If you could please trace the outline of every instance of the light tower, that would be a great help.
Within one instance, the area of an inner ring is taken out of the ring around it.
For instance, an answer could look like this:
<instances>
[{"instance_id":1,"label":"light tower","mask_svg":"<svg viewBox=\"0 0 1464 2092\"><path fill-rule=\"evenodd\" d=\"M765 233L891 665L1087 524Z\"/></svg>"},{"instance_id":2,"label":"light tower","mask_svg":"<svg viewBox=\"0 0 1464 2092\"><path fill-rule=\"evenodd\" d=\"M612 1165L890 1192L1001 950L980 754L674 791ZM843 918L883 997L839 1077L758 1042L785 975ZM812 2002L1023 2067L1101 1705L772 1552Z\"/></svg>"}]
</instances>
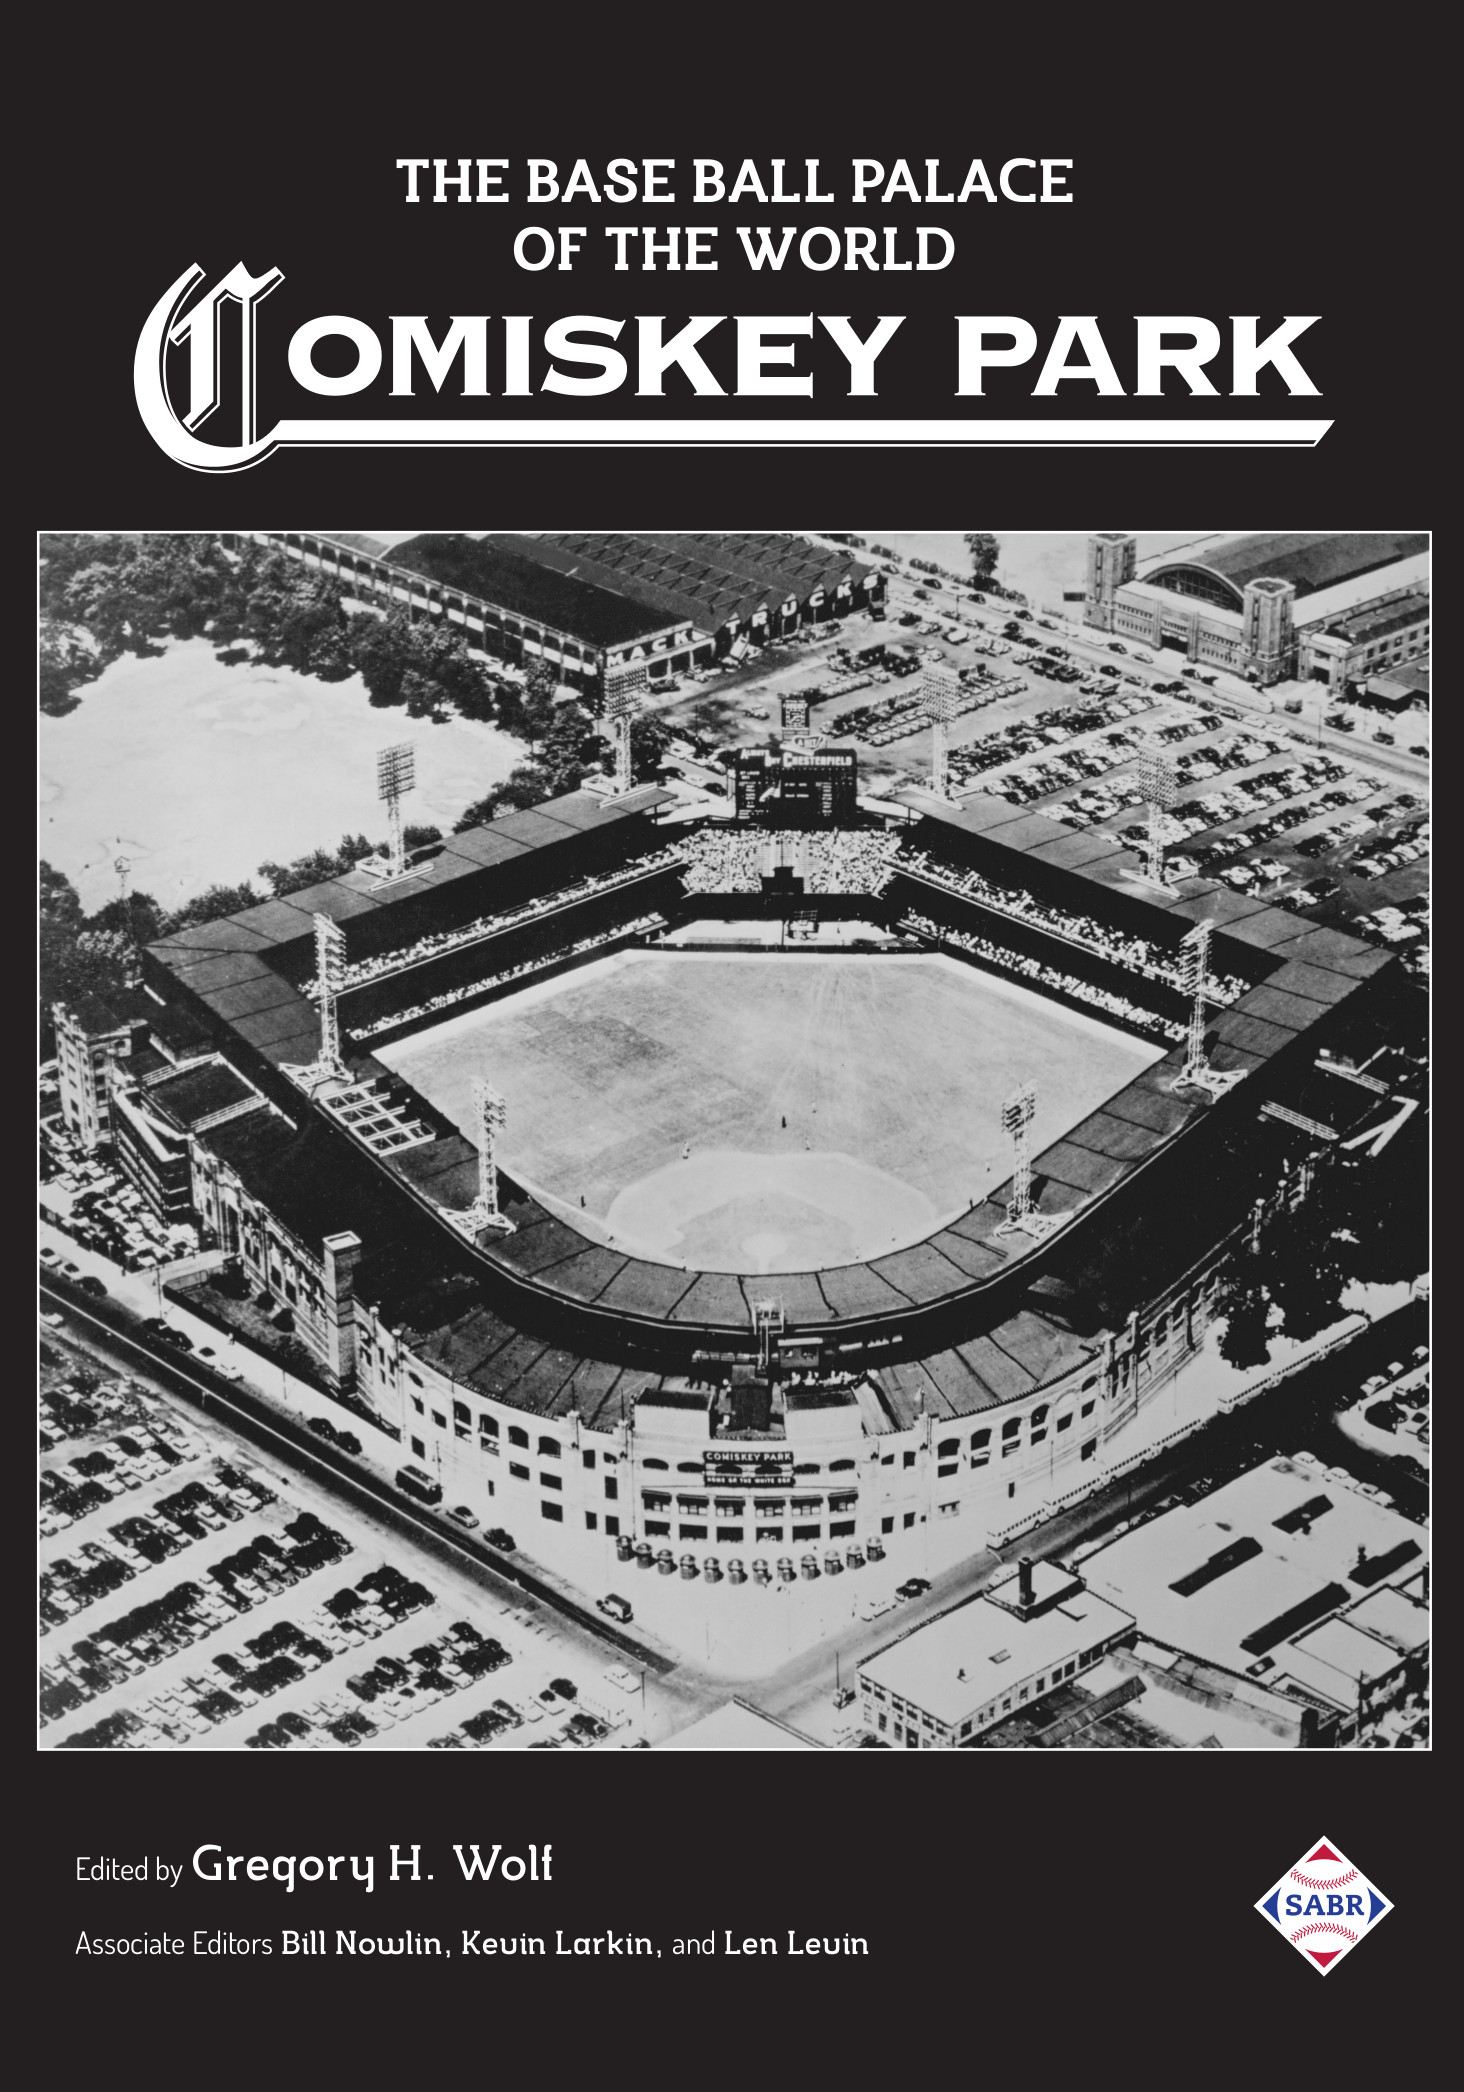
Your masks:
<instances>
[{"instance_id":1,"label":"light tower","mask_svg":"<svg viewBox=\"0 0 1464 2092\"><path fill-rule=\"evenodd\" d=\"M1149 819L1145 869L1148 879L1158 885L1165 885L1164 856L1166 816L1175 799L1175 772L1170 760L1151 745L1143 752L1138 769L1138 780L1148 809Z\"/></svg>"},{"instance_id":2,"label":"light tower","mask_svg":"<svg viewBox=\"0 0 1464 2092\"><path fill-rule=\"evenodd\" d=\"M343 987L346 958L345 935L338 925L322 911L314 915L316 954L315 992L319 1011L320 1039L316 1059L308 1065L285 1065L284 1072L310 1094L332 1082L349 1081L349 1074L341 1057L337 1001Z\"/></svg>"},{"instance_id":3,"label":"light tower","mask_svg":"<svg viewBox=\"0 0 1464 2092\"><path fill-rule=\"evenodd\" d=\"M921 700L932 729L932 769L930 790L940 798L948 801L952 796L949 786L949 725L960 713L962 689L958 676L944 665L927 662L922 671Z\"/></svg>"},{"instance_id":4,"label":"light tower","mask_svg":"<svg viewBox=\"0 0 1464 2092\"><path fill-rule=\"evenodd\" d=\"M610 789L615 796L630 791L632 784L630 733L631 720L638 708L638 695L648 687L648 670L644 664L623 663L605 667L603 716L610 726L614 761L613 778Z\"/></svg>"},{"instance_id":5,"label":"light tower","mask_svg":"<svg viewBox=\"0 0 1464 2092\"><path fill-rule=\"evenodd\" d=\"M506 1125L507 1111L505 1099L482 1077L474 1079L472 1090L478 1163L478 1191L473 1203L466 1209L443 1209L445 1218L471 1240L483 1229L495 1229L504 1233L515 1232L514 1225L499 1209L496 1153L498 1138Z\"/></svg>"},{"instance_id":6,"label":"light tower","mask_svg":"<svg viewBox=\"0 0 1464 2092\"><path fill-rule=\"evenodd\" d=\"M401 797L415 786L415 751L413 743L401 743L379 751L377 759L378 797L387 805L389 828L386 877L401 877L406 868L401 815Z\"/></svg>"},{"instance_id":7,"label":"light tower","mask_svg":"<svg viewBox=\"0 0 1464 2092\"><path fill-rule=\"evenodd\" d=\"M1213 923L1204 919L1185 937L1181 945L1181 988L1190 1000L1185 1066L1170 1086L1174 1089L1195 1088L1202 1090L1213 1100L1226 1092L1243 1078L1245 1070L1221 1071L1213 1069L1207 1064L1204 1041L1208 977L1208 956Z\"/></svg>"},{"instance_id":8,"label":"light tower","mask_svg":"<svg viewBox=\"0 0 1464 2092\"><path fill-rule=\"evenodd\" d=\"M124 934L129 947L125 960L128 984L135 986L140 980L140 955L138 951L135 923L130 903L129 888L130 860L120 854L114 861L114 867L119 879L119 895Z\"/></svg>"},{"instance_id":9,"label":"light tower","mask_svg":"<svg viewBox=\"0 0 1464 2092\"><path fill-rule=\"evenodd\" d=\"M767 1372L779 1341L787 1327L783 1303L776 1298L756 1301L753 1307L753 1322L759 1371Z\"/></svg>"},{"instance_id":10,"label":"light tower","mask_svg":"<svg viewBox=\"0 0 1464 2092\"><path fill-rule=\"evenodd\" d=\"M1031 1082L1021 1084L1008 1095L1001 1107L1001 1125L1013 1143L1012 1195L1007 1208L1007 1218L994 1230L998 1235L1024 1233L1039 1239L1060 1224L1061 1216L1046 1216L1037 1210L1032 1200L1028 1131L1035 1113L1035 1087Z\"/></svg>"}]
</instances>

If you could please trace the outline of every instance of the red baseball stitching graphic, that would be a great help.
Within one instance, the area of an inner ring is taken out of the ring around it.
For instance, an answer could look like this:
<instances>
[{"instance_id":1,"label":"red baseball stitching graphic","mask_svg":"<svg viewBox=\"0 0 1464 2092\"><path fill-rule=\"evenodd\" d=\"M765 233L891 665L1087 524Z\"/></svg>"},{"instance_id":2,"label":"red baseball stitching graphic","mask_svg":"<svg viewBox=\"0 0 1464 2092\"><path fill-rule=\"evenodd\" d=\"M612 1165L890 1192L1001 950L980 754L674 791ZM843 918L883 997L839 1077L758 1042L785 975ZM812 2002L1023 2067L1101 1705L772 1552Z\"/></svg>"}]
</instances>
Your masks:
<instances>
[{"instance_id":1,"label":"red baseball stitching graphic","mask_svg":"<svg viewBox=\"0 0 1464 2092\"><path fill-rule=\"evenodd\" d=\"M1326 1933L1341 1937L1352 1944L1356 1944L1359 1936L1345 1927L1333 1922L1316 1922L1287 1935L1293 1943L1320 1933Z\"/></svg>"},{"instance_id":2,"label":"red baseball stitching graphic","mask_svg":"<svg viewBox=\"0 0 1464 2092\"><path fill-rule=\"evenodd\" d=\"M1316 1889L1334 1889L1342 1887L1358 1878L1358 1871L1354 1867L1338 1877L1326 1878L1309 1874L1297 1866L1291 1869L1291 1878L1301 1885Z\"/></svg>"}]
</instances>

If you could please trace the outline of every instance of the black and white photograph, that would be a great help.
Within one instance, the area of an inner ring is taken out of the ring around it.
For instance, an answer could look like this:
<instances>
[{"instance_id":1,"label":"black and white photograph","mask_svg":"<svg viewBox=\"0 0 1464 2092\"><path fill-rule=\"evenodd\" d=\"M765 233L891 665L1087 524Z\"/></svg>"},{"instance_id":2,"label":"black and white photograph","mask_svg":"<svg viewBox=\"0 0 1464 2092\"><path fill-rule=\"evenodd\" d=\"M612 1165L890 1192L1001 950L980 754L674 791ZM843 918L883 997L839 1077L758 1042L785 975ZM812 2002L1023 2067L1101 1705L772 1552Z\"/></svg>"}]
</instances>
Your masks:
<instances>
[{"instance_id":1,"label":"black and white photograph","mask_svg":"<svg viewBox=\"0 0 1464 2092\"><path fill-rule=\"evenodd\" d=\"M1427 1238L1430 550L1426 532L571 532L65 534L42 538L42 1745L74 1749L1414 1749L1428 1746L1430 1365Z\"/></svg>"},{"instance_id":2,"label":"black and white photograph","mask_svg":"<svg viewBox=\"0 0 1464 2092\"><path fill-rule=\"evenodd\" d=\"M62 2068L122 2068L139 2029L227 2074L469 2070L603 2075L669 2050L685 2068L1024 2072L1104 2046L1155 2070L1406 2058L1439 1932L1432 1617L1432 583L1453 391L1439 67L1390 25L1272 15L702 17L633 14L201 19L26 24L45 56L20 186L10 486L38 596L38 1695L24 1828L25 1981Z\"/></svg>"}]
</instances>

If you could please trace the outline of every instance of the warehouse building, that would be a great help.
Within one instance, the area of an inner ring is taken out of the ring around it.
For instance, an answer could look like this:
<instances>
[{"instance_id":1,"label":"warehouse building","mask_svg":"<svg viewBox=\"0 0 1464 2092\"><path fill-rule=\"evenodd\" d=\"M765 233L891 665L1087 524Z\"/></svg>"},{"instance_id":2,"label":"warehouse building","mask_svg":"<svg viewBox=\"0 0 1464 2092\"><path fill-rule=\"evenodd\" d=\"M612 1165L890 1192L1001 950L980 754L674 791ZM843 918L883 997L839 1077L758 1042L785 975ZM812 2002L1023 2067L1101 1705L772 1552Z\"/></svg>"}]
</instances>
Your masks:
<instances>
[{"instance_id":1,"label":"warehouse building","mask_svg":"<svg viewBox=\"0 0 1464 2092\"><path fill-rule=\"evenodd\" d=\"M1012 1713L1029 1707L1096 1664L1107 1651L1132 1639L1136 1625L1131 1614L1088 1591L1082 1579L1055 1562L1023 1560L1016 1574L997 1585L983 1597L944 1615L861 1663L858 1674L862 1725L895 1748L948 1749L964 1746Z\"/></svg>"},{"instance_id":2,"label":"warehouse building","mask_svg":"<svg viewBox=\"0 0 1464 2092\"><path fill-rule=\"evenodd\" d=\"M607 533L575 532L511 541L530 557L589 575L647 605L675 602L722 655L741 637L759 646L883 601L885 581L878 569L844 551L781 533Z\"/></svg>"},{"instance_id":3,"label":"warehouse building","mask_svg":"<svg viewBox=\"0 0 1464 2092\"><path fill-rule=\"evenodd\" d=\"M1428 1533L1346 1478L1302 1459L1276 1458L1215 1490L1191 1507L1179 1507L1131 1531L1089 1557L1083 1567L1091 1588L1132 1612L1145 1635L1206 1665L1217 1675L1262 1680L1270 1690L1317 1707L1335 1733L1339 1709L1355 1722L1360 1697L1389 1704L1426 1639L1417 1611L1400 1606L1393 1594L1400 1585L1414 1590L1427 1569ZM1386 1626L1393 1642L1372 1646L1360 1638Z\"/></svg>"},{"instance_id":4,"label":"warehouse building","mask_svg":"<svg viewBox=\"0 0 1464 2092\"><path fill-rule=\"evenodd\" d=\"M1295 676L1323 678L1335 689L1425 652L1429 647L1428 537L1427 533L1256 534L1203 549L1190 559L1162 556L1139 571L1137 540L1130 532L1099 532L1089 540L1084 621L1121 638L1178 650L1192 663L1230 671L1264 687Z\"/></svg>"}]
</instances>

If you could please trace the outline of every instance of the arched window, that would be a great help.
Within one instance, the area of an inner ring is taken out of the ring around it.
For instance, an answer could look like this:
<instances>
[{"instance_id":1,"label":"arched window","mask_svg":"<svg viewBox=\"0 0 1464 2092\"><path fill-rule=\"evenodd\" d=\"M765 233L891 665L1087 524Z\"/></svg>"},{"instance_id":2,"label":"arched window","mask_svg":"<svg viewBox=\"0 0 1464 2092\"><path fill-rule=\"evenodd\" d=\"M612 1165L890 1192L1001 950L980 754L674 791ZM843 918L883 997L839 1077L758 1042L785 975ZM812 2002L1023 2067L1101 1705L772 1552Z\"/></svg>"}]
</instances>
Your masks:
<instances>
[{"instance_id":1,"label":"arched window","mask_svg":"<svg viewBox=\"0 0 1464 2092\"><path fill-rule=\"evenodd\" d=\"M555 1458L562 1457L561 1446L559 1441L551 1436L540 1435L538 1442L538 1451L541 1456Z\"/></svg>"},{"instance_id":2,"label":"arched window","mask_svg":"<svg viewBox=\"0 0 1464 2092\"><path fill-rule=\"evenodd\" d=\"M959 1453L959 1440L953 1437L940 1441L937 1448L938 1458L949 1458Z\"/></svg>"}]
</instances>

